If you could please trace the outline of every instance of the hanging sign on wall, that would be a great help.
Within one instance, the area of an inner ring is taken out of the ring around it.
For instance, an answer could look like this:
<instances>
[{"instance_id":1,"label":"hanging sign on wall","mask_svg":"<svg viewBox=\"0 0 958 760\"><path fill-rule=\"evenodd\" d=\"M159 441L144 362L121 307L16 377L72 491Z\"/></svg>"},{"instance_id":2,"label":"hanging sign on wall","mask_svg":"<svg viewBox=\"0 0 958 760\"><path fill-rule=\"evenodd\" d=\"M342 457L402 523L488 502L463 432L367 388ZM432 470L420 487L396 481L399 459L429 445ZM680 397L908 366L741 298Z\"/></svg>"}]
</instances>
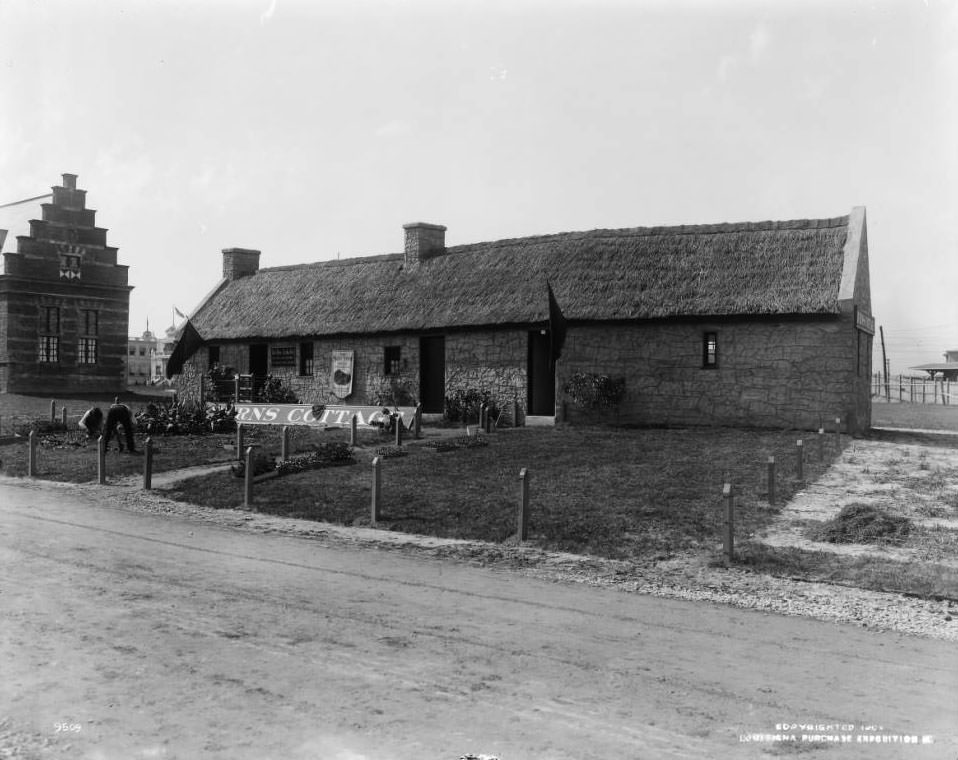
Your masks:
<instances>
[{"instance_id":1,"label":"hanging sign on wall","mask_svg":"<svg viewBox=\"0 0 958 760\"><path fill-rule=\"evenodd\" d=\"M330 392L339 399L346 399L352 392L354 354L353 350L332 351L332 357L330 375Z\"/></svg>"}]
</instances>

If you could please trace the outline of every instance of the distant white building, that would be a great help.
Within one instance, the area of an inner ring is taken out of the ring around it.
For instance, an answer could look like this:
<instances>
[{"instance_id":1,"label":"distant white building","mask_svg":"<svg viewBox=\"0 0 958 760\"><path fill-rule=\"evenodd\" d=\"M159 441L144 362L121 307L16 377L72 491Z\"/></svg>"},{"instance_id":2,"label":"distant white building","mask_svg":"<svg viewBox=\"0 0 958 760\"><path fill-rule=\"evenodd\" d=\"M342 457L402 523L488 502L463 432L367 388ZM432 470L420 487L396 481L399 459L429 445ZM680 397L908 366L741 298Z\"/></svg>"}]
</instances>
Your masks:
<instances>
[{"instance_id":1,"label":"distant white building","mask_svg":"<svg viewBox=\"0 0 958 760\"><path fill-rule=\"evenodd\" d=\"M148 329L141 335L128 338L127 373L127 387L153 385L160 381L165 381L166 366L174 344L176 331L175 327L171 326L166 329L164 337L157 336Z\"/></svg>"}]
</instances>

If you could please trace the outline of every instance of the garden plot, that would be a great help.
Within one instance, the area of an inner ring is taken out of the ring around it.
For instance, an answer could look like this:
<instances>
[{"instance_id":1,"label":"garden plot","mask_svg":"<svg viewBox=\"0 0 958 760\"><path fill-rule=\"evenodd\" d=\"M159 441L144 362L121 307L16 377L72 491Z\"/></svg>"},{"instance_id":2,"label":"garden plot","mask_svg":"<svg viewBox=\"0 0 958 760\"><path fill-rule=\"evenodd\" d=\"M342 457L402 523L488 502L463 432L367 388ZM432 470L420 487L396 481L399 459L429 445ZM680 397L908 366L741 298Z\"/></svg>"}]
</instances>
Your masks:
<instances>
[{"instance_id":1,"label":"garden plot","mask_svg":"<svg viewBox=\"0 0 958 760\"><path fill-rule=\"evenodd\" d=\"M873 556L898 561L931 561L958 569L958 451L944 438L939 446L932 443L906 443L884 435L885 440L855 440L824 474L785 505L770 526L756 540L773 547L786 547L858 557ZM867 512L869 507L892 518L904 518L910 527L903 535L889 535L886 539L874 538L866 542L829 542L815 539L822 526L839 516L843 510Z\"/></svg>"}]
</instances>

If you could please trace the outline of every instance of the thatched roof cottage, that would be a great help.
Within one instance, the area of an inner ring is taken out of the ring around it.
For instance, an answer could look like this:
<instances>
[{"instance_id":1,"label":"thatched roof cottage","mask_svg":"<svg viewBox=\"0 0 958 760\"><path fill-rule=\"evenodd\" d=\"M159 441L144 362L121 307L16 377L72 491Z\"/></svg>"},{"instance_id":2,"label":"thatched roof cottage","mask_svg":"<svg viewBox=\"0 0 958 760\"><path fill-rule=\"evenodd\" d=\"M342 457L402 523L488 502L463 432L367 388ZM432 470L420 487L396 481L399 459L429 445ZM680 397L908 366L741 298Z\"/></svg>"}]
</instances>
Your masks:
<instances>
[{"instance_id":1,"label":"thatched roof cottage","mask_svg":"<svg viewBox=\"0 0 958 760\"><path fill-rule=\"evenodd\" d=\"M573 232L446 247L444 226L420 223L406 225L403 253L260 269L260 252L237 248L223 250L223 278L190 318L203 345L188 363L179 385L217 363L245 372L285 376L304 403L335 403L343 390L330 378L334 352L353 352L349 403L377 403L392 391L422 402L425 412L442 412L445 397L465 389L488 390L508 414L515 398L523 414L551 418L565 410L570 421L591 417L638 424L717 424L817 428L822 420L841 416L852 431L870 424L869 379L872 335L865 210L856 207L849 215L827 219ZM586 389L598 375L625 382L615 409L596 410Z\"/></svg>"}]
</instances>

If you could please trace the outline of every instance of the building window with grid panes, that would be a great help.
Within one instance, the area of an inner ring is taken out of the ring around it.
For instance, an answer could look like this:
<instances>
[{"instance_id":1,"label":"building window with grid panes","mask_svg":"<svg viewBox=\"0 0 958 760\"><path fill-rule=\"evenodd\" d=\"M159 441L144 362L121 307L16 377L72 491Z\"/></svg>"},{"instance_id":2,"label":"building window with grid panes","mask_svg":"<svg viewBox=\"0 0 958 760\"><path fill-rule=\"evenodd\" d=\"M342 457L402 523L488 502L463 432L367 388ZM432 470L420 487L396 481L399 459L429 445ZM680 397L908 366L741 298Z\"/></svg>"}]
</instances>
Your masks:
<instances>
[{"instance_id":1,"label":"building window with grid panes","mask_svg":"<svg viewBox=\"0 0 958 760\"><path fill-rule=\"evenodd\" d=\"M41 307L39 331L38 361L42 363L54 363L59 361L60 308L55 306L46 306Z\"/></svg>"},{"instance_id":2,"label":"building window with grid panes","mask_svg":"<svg viewBox=\"0 0 958 760\"><path fill-rule=\"evenodd\" d=\"M97 364L97 338L86 338L84 337L79 339L78 350L78 364Z\"/></svg>"},{"instance_id":3,"label":"building window with grid panes","mask_svg":"<svg viewBox=\"0 0 958 760\"><path fill-rule=\"evenodd\" d=\"M78 345L78 364L96 364L98 351L98 314L96 310L85 309L80 312L80 331L81 335Z\"/></svg>"},{"instance_id":4,"label":"building window with grid panes","mask_svg":"<svg viewBox=\"0 0 958 760\"><path fill-rule=\"evenodd\" d=\"M384 374L388 376L395 375L399 375L401 371L401 346L386 346L384 349Z\"/></svg>"},{"instance_id":5,"label":"building window with grid panes","mask_svg":"<svg viewBox=\"0 0 958 760\"><path fill-rule=\"evenodd\" d=\"M299 347L299 375L304 376L312 376L314 373L314 344L311 342L302 342Z\"/></svg>"},{"instance_id":6,"label":"building window with grid panes","mask_svg":"<svg viewBox=\"0 0 958 760\"><path fill-rule=\"evenodd\" d=\"M39 337L38 361L42 363L55 363L59 361L59 337L45 335Z\"/></svg>"}]
</instances>

